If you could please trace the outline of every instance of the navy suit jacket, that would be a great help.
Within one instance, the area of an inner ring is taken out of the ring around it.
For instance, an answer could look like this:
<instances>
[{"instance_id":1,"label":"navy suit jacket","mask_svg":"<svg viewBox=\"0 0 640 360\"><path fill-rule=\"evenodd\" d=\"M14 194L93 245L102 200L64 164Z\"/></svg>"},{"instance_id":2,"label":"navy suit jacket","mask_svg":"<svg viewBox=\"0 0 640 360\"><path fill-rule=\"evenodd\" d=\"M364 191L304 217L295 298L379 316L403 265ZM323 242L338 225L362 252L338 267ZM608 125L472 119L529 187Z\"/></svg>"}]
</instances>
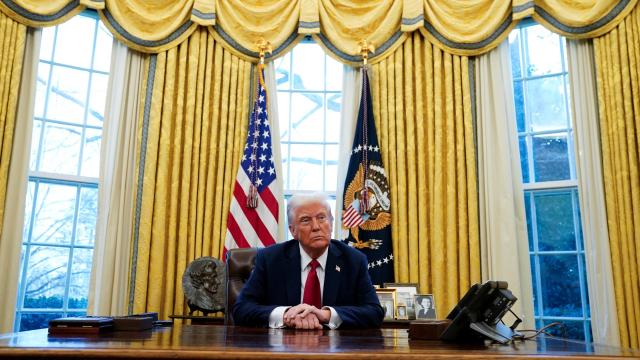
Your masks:
<instances>
[{"instance_id":1,"label":"navy suit jacket","mask_svg":"<svg viewBox=\"0 0 640 360\"><path fill-rule=\"evenodd\" d=\"M301 264L299 243L296 239L262 249L257 254L253 271L238 297L233 309L234 324L245 326L268 326L270 313L278 306L294 306L301 303ZM334 308L342 320L341 327L356 327L361 328L380 327L384 314L369 275L366 256L360 252L339 241L331 240L328 251L325 273L322 304Z\"/></svg>"}]
</instances>

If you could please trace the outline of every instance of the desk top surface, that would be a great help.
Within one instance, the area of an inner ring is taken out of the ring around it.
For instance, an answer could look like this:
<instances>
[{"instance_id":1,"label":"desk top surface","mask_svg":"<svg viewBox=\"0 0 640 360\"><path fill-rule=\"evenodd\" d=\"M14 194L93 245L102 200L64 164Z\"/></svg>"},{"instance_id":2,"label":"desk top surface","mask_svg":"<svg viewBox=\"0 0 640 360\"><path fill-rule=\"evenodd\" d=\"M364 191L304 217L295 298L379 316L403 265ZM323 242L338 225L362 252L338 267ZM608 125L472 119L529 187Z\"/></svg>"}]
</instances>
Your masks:
<instances>
[{"instance_id":1,"label":"desk top surface","mask_svg":"<svg viewBox=\"0 0 640 360\"><path fill-rule=\"evenodd\" d=\"M58 358L101 358L122 359L126 358L147 359L180 358L200 359L215 358L352 358L441 358L523 358L532 357L555 358L569 357L574 358L614 358L623 357L640 358L640 352L612 347L551 338L544 338L505 345L484 344L474 345L451 344L438 341L409 340L407 330L397 329L367 330L303 330L230 327L212 325L186 326L176 325L172 327L136 332L111 332L98 335L80 335L49 336L46 329L0 335L0 358L44 356Z\"/></svg>"}]
</instances>

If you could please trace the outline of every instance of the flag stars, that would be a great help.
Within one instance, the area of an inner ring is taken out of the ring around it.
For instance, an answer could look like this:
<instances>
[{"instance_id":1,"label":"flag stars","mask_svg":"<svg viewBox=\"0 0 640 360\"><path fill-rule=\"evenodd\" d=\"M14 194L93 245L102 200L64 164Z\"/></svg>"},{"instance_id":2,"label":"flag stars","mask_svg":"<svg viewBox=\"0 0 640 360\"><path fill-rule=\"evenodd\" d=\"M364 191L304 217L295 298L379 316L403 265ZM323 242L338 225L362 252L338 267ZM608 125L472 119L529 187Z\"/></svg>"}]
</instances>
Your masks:
<instances>
[{"instance_id":1,"label":"flag stars","mask_svg":"<svg viewBox=\"0 0 640 360\"><path fill-rule=\"evenodd\" d=\"M379 147L377 145L373 147L373 151L378 152L379 151Z\"/></svg>"},{"instance_id":2,"label":"flag stars","mask_svg":"<svg viewBox=\"0 0 640 360\"><path fill-rule=\"evenodd\" d=\"M251 154L249 158L250 158L251 161L255 161L256 159L256 158L255 154Z\"/></svg>"},{"instance_id":3,"label":"flag stars","mask_svg":"<svg viewBox=\"0 0 640 360\"><path fill-rule=\"evenodd\" d=\"M269 161L270 159L270 161L273 165L274 161L274 157L275 156L271 155Z\"/></svg>"},{"instance_id":4,"label":"flag stars","mask_svg":"<svg viewBox=\"0 0 640 360\"><path fill-rule=\"evenodd\" d=\"M266 142L264 144L263 142L261 146L262 150L267 150L267 149L269 146Z\"/></svg>"},{"instance_id":5,"label":"flag stars","mask_svg":"<svg viewBox=\"0 0 640 360\"><path fill-rule=\"evenodd\" d=\"M256 137L260 136L260 134L259 130L256 129L253 133L253 136Z\"/></svg>"},{"instance_id":6,"label":"flag stars","mask_svg":"<svg viewBox=\"0 0 640 360\"><path fill-rule=\"evenodd\" d=\"M270 167L267 172L270 174L268 175L272 175L276 172L275 171L274 167Z\"/></svg>"},{"instance_id":7,"label":"flag stars","mask_svg":"<svg viewBox=\"0 0 640 360\"><path fill-rule=\"evenodd\" d=\"M264 167L260 166L257 171L259 174L263 174L264 172Z\"/></svg>"},{"instance_id":8,"label":"flag stars","mask_svg":"<svg viewBox=\"0 0 640 360\"><path fill-rule=\"evenodd\" d=\"M373 261L370 263L368 263L368 268L371 269L377 267L375 266L380 267L384 264L388 264L393 258L393 254L389 254L389 256L385 257L381 260L377 260Z\"/></svg>"},{"instance_id":9,"label":"flag stars","mask_svg":"<svg viewBox=\"0 0 640 360\"><path fill-rule=\"evenodd\" d=\"M248 169L248 170L250 174L253 173L254 169L254 168L253 166L249 166Z\"/></svg>"},{"instance_id":10,"label":"flag stars","mask_svg":"<svg viewBox=\"0 0 640 360\"><path fill-rule=\"evenodd\" d=\"M262 180L263 179L259 178L257 179L256 180L256 184L254 185L258 186L261 186L262 184Z\"/></svg>"},{"instance_id":11,"label":"flag stars","mask_svg":"<svg viewBox=\"0 0 640 360\"><path fill-rule=\"evenodd\" d=\"M266 138L267 138L271 135L269 135L269 131L266 130L264 131L262 136Z\"/></svg>"},{"instance_id":12,"label":"flag stars","mask_svg":"<svg viewBox=\"0 0 640 360\"><path fill-rule=\"evenodd\" d=\"M260 107L259 106L257 110L258 114L262 114L263 113L263 109Z\"/></svg>"},{"instance_id":13,"label":"flag stars","mask_svg":"<svg viewBox=\"0 0 640 360\"><path fill-rule=\"evenodd\" d=\"M257 142L253 142L251 146L252 148L256 149L258 147L258 143Z\"/></svg>"},{"instance_id":14,"label":"flag stars","mask_svg":"<svg viewBox=\"0 0 640 360\"><path fill-rule=\"evenodd\" d=\"M261 154L259 158L261 162L267 161L266 160L266 156L265 154Z\"/></svg>"},{"instance_id":15,"label":"flag stars","mask_svg":"<svg viewBox=\"0 0 640 360\"><path fill-rule=\"evenodd\" d=\"M264 96L265 95L261 94L258 99L260 103L264 102ZM259 109L261 109L260 107Z\"/></svg>"}]
</instances>

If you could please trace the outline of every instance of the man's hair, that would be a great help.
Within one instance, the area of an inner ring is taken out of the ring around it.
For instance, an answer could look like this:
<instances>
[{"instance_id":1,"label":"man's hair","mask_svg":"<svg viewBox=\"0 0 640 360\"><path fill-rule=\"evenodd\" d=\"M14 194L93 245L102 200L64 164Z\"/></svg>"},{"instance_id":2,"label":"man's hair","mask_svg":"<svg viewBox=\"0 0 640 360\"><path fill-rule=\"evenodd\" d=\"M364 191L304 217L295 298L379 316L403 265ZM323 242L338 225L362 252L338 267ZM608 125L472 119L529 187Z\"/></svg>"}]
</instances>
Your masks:
<instances>
[{"instance_id":1,"label":"man's hair","mask_svg":"<svg viewBox=\"0 0 640 360\"><path fill-rule=\"evenodd\" d=\"M293 225L295 222L294 216L296 211L299 207L311 204L320 204L324 205L330 218L333 222L333 216L331 210L331 206L329 205L327 196L323 193L313 193L309 194L296 194L291 197L288 202L287 211L288 224Z\"/></svg>"}]
</instances>

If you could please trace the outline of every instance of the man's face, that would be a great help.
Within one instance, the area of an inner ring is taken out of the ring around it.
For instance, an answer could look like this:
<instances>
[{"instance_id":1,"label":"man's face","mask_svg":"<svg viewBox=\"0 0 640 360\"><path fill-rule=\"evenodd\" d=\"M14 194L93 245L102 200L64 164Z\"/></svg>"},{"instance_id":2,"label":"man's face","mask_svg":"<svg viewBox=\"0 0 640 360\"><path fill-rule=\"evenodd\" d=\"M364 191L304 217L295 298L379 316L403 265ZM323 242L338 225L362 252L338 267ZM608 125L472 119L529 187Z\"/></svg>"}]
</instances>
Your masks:
<instances>
[{"instance_id":1,"label":"man's face","mask_svg":"<svg viewBox=\"0 0 640 360\"><path fill-rule=\"evenodd\" d=\"M312 257L317 257L321 255L329 244L331 238L332 226L330 215L324 205L320 203L314 203L298 207L295 212L294 219L294 223L288 226L294 238L298 240L303 249L308 254Z\"/></svg>"}]
</instances>

